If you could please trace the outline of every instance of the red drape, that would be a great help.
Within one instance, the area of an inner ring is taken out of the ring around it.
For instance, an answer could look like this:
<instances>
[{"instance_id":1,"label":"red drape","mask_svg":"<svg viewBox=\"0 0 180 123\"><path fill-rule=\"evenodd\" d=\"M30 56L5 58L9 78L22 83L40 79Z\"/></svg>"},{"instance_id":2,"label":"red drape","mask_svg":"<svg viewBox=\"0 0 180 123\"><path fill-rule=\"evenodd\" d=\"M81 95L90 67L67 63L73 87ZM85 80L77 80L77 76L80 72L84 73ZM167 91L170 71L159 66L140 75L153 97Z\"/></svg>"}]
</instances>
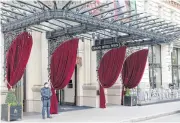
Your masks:
<instances>
[{"instance_id":1,"label":"red drape","mask_svg":"<svg viewBox=\"0 0 180 123\"><path fill-rule=\"evenodd\" d=\"M80 40L76 38L76 39L69 40L60 45L53 53L52 55L50 67L51 72L50 75L51 82L53 87L52 88L51 109L50 107L50 110L51 114L56 114L58 113L58 109L57 100L54 90L55 91L54 89L58 89L56 90L62 89L68 84L72 76L76 63L77 52L78 44L78 40Z\"/></svg>"},{"instance_id":2,"label":"red drape","mask_svg":"<svg viewBox=\"0 0 180 123\"><path fill-rule=\"evenodd\" d=\"M10 86L14 86L21 78L23 74L27 63L29 58L32 47L32 37L28 32L24 32L20 34L13 40L13 41L10 47L7 52L6 57L6 66L7 76L7 80L10 85L7 85L10 90Z\"/></svg>"},{"instance_id":3,"label":"red drape","mask_svg":"<svg viewBox=\"0 0 180 123\"><path fill-rule=\"evenodd\" d=\"M123 86L122 90L124 90L124 86L126 88L135 88L139 83L143 75L147 60L148 52L147 48L142 50L138 51L130 55L125 61L123 67L122 74ZM121 103L123 103L123 99L124 93L122 93Z\"/></svg>"},{"instance_id":4,"label":"red drape","mask_svg":"<svg viewBox=\"0 0 180 123\"><path fill-rule=\"evenodd\" d=\"M112 86L116 81L121 71L124 60L126 49L126 47L120 47L122 48L113 49L107 52L103 57L100 63L100 66L98 70L98 74L100 83L100 108L104 108L106 107L105 103L106 105L104 90L104 88L108 88Z\"/></svg>"},{"instance_id":5,"label":"red drape","mask_svg":"<svg viewBox=\"0 0 180 123\"><path fill-rule=\"evenodd\" d=\"M57 114L58 112L58 101L55 93L55 89L53 87L51 88L52 94L51 100L50 113L53 114Z\"/></svg>"}]
</instances>

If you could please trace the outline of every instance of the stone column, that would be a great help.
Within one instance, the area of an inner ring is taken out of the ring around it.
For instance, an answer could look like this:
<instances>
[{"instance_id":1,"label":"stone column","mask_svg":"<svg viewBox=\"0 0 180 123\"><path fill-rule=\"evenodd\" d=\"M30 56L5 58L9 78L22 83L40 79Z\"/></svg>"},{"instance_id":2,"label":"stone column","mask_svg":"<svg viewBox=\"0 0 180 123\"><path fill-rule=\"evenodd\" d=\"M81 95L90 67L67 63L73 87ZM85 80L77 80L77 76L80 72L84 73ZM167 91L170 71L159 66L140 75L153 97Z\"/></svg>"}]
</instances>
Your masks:
<instances>
[{"instance_id":1,"label":"stone column","mask_svg":"<svg viewBox=\"0 0 180 123\"><path fill-rule=\"evenodd\" d=\"M37 83L33 83L32 91L33 95L33 103L34 111L37 112L41 112L42 103L41 101L41 97L40 90L43 86L46 81L47 83L49 78L48 75L49 77L48 68L48 40L46 38L46 33L39 33L39 35L41 35L41 39L39 41L39 47L41 47L39 51L39 57L40 55L39 62L40 62L39 71L40 78L41 80Z\"/></svg>"},{"instance_id":2,"label":"stone column","mask_svg":"<svg viewBox=\"0 0 180 123\"><path fill-rule=\"evenodd\" d=\"M82 66L77 65L77 100L76 98L77 102L78 107L79 106L83 106L83 87L82 89L84 82L85 84L85 62L84 47L85 49L84 45L84 41L83 43L82 39L79 40L78 53L78 57L81 57L82 59Z\"/></svg>"},{"instance_id":3,"label":"stone column","mask_svg":"<svg viewBox=\"0 0 180 123\"><path fill-rule=\"evenodd\" d=\"M90 84L96 86L98 85L97 76L97 64L96 59L97 61L96 52L97 51L94 51L90 50ZM94 45L94 41L93 40L89 42L91 43L90 48Z\"/></svg>"},{"instance_id":4,"label":"stone column","mask_svg":"<svg viewBox=\"0 0 180 123\"><path fill-rule=\"evenodd\" d=\"M86 51L86 45L84 37L82 40L83 44L83 59L84 71L83 76L84 74L84 83L86 86L87 82L87 69L86 71L87 67L87 61L86 56L87 58Z\"/></svg>"},{"instance_id":5,"label":"stone column","mask_svg":"<svg viewBox=\"0 0 180 123\"><path fill-rule=\"evenodd\" d=\"M84 70L85 78L85 84L90 84L90 41L86 39L84 39L84 60L85 72Z\"/></svg>"},{"instance_id":6,"label":"stone column","mask_svg":"<svg viewBox=\"0 0 180 123\"><path fill-rule=\"evenodd\" d=\"M33 43L31 52L29 60L27 64L26 71L26 103L26 111L29 112L37 112L41 111L41 106L39 100L39 95L35 94L32 89L34 85L41 85L42 81L42 60L41 43L41 33L33 31L32 34L33 39Z\"/></svg>"},{"instance_id":7,"label":"stone column","mask_svg":"<svg viewBox=\"0 0 180 123\"><path fill-rule=\"evenodd\" d=\"M41 63L42 69L42 82L41 82L43 86L46 81L47 83L49 78L48 75L49 77L48 68L48 40L46 38L46 33L42 33L41 46L41 50L42 64Z\"/></svg>"},{"instance_id":8,"label":"stone column","mask_svg":"<svg viewBox=\"0 0 180 123\"><path fill-rule=\"evenodd\" d=\"M93 45L93 41L86 40L87 44L86 42L84 52L86 62L85 66L86 76L84 77L88 77L86 79L87 83L83 85L83 104L84 106L99 107L99 96L97 94L97 90L99 90L99 87L97 79L96 69L97 65L96 60L96 53L95 51L91 51L91 46Z\"/></svg>"},{"instance_id":9,"label":"stone column","mask_svg":"<svg viewBox=\"0 0 180 123\"><path fill-rule=\"evenodd\" d=\"M171 83L172 83L172 71L171 64L172 66L171 59L171 53L168 52L168 45L166 44L162 44L161 47L161 57L162 71L162 84L163 88L168 88L168 84Z\"/></svg>"}]
</instances>

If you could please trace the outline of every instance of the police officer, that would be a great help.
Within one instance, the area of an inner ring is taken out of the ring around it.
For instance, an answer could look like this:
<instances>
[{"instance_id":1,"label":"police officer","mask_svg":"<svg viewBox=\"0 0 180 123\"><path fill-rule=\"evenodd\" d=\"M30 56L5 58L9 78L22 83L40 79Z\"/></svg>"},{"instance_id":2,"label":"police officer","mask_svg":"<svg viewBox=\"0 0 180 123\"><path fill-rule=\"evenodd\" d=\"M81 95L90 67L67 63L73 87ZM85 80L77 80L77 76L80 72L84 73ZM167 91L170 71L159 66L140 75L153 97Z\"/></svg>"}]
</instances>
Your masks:
<instances>
[{"instance_id":1,"label":"police officer","mask_svg":"<svg viewBox=\"0 0 180 123\"><path fill-rule=\"evenodd\" d=\"M43 106L42 109L42 118L45 119L45 110L47 113L47 118L52 118L50 115L50 99L52 95L51 88L50 90L49 85L46 81L46 83L44 83L44 86L41 90L41 98Z\"/></svg>"}]
</instances>

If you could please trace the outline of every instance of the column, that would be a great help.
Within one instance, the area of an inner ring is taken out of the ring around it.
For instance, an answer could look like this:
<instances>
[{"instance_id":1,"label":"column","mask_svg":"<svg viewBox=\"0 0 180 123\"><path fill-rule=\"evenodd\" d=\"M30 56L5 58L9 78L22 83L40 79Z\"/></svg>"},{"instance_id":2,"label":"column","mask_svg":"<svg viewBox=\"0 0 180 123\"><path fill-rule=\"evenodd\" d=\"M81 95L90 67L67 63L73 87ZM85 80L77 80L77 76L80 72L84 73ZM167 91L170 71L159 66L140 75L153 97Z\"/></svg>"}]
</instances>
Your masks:
<instances>
[{"instance_id":1,"label":"column","mask_svg":"<svg viewBox=\"0 0 180 123\"><path fill-rule=\"evenodd\" d=\"M83 88L82 88L85 83L85 63L84 50L85 46L84 48L84 41L83 43L82 39L79 40L78 53L78 57L81 57L82 59L82 66L77 65L77 100L76 98L77 102L78 107L79 106L83 106Z\"/></svg>"},{"instance_id":2,"label":"column","mask_svg":"<svg viewBox=\"0 0 180 123\"><path fill-rule=\"evenodd\" d=\"M84 50L85 54L84 52L85 60L86 64L85 65L86 77L85 75L86 79L86 83L87 84L83 85L83 105L86 106L95 107L99 107L99 96L97 94L97 90L99 90L99 85L98 85L96 69L97 65L96 60L96 53L95 51L91 51L91 46L93 45L94 41L86 40L85 43L85 48Z\"/></svg>"},{"instance_id":3,"label":"column","mask_svg":"<svg viewBox=\"0 0 180 123\"><path fill-rule=\"evenodd\" d=\"M96 86L98 85L97 76L97 64L96 59L97 61L96 52L97 51L94 51L90 50L90 84ZM91 43L90 48L94 45L94 41L93 40L89 42Z\"/></svg>"},{"instance_id":4,"label":"column","mask_svg":"<svg viewBox=\"0 0 180 123\"><path fill-rule=\"evenodd\" d=\"M29 112L39 112L41 111L41 107L39 95L35 93L34 92L34 85L41 85L42 81L42 60L41 43L41 33L39 32L33 31L32 34L33 39L33 43L31 52L29 60L27 64L26 71L26 99L27 97L26 104L26 111Z\"/></svg>"},{"instance_id":5,"label":"column","mask_svg":"<svg viewBox=\"0 0 180 123\"><path fill-rule=\"evenodd\" d=\"M162 71L162 87L167 89L168 87L169 89L168 84L171 83L172 83L172 71L171 64L172 66L171 61L171 53L169 53L168 49L168 45L166 44L162 44L161 47L161 57Z\"/></svg>"},{"instance_id":6,"label":"column","mask_svg":"<svg viewBox=\"0 0 180 123\"><path fill-rule=\"evenodd\" d=\"M83 42L84 46L84 59L85 73L84 72L85 76L85 84L88 85L90 84L90 40L84 39L84 44Z\"/></svg>"},{"instance_id":7,"label":"column","mask_svg":"<svg viewBox=\"0 0 180 123\"><path fill-rule=\"evenodd\" d=\"M49 77L48 68L48 40L46 38L46 33L42 33L41 46L41 50L42 64L41 63L42 69L42 81L41 83L43 86L46 81L47 83L49 78L48 75Z\"/></svg>"},{"instance_id":8,"label":"column","mask_svg":"<svg viewBox=\"0 0 180 123\"><path fill-rule=\"evenodd\" d=\"M86 86L87 82L87 69L86 71L87 67L87 60L86 56L87 58L86 51L86 45L85 40L86 39L82 38L83 46L83 58L84 72L84 83Z\"/></svg>"}]
</instances>

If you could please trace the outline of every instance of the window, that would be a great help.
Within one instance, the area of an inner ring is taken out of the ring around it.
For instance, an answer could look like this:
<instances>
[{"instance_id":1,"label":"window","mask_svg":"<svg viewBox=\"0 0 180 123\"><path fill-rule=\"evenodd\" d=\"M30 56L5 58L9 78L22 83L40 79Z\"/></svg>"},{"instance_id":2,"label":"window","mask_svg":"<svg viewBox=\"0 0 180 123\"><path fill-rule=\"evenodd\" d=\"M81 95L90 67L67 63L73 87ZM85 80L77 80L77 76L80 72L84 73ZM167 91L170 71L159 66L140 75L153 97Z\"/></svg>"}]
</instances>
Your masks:
<instances>
[{"instance_id":1,"label":"window","mask_svg":"<svg viewBox=\"0 0 180 123\"><path fill-rule=\"evenodd\" d=\"M180 63L179 57L180 53L179 55L179 49L177 48L173 48L173 51L171 56L172 62L172 83L174 83L176 87L179 87L180 84L179 75L180 77L179 72L180 74L179 67L179 61Z\"/></svg>"},{"instance_id":2,"label":"window","mask_svg":"<svg viewBox=\"0 0 180 123\"><path fill-rule=\"evenodd\" d=\"M162 80L161 76L162 78L161 65L161 47L160 45L156 45L154 46L150 46L149 49L149 70L150 86L152 88L160 88L162 84Z\"/></svg>"}]
</instances>

